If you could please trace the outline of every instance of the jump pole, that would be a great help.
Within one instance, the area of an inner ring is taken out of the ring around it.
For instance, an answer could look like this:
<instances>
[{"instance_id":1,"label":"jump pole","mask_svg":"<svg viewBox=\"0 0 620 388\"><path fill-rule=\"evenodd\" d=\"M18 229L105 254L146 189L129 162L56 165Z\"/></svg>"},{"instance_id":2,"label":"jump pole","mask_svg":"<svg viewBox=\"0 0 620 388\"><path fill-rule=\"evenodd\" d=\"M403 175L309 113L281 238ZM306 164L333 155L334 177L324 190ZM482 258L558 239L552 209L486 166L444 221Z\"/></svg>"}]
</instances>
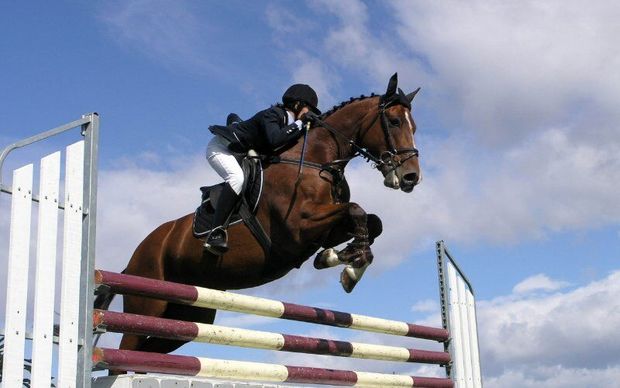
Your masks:
<instances>
[{"instance_id":1,"label":"jump pole","mask_svg":"<svg viewBox=\"0 0 620 388\"><path fill-rule=\"evenodd\" d=\"M138 372L149 372L226 379L252 381L263 381L284 383L317 384L337 386L382 387L404 387L452 388L454 384L450 379L374 373L284 365L203 358L196 357L111 349L95 348L93 352L93 365L112 370L130 370Z\"/></svg>"},{"instance_id":2,"label":"jump pole","mask_svg":"<svg viewBox=\"0 0 620 388\"><path fill-rule=\"evenodd\" d=\"M450 362L450 355L446 352L423 350L334 340L235 328L215 325L160 318L101 310L95 310L93 316L93 323L95 328L111 332L150 336L175 340L203 342L207 343L282 351L390 361L423 363L445 365Z\"/></svg>"},{"instance_id":3,"label":"jump pole","mask_svg":"<svg viewBox=\"0 0 620 388\"><path fill-rule=\"evenodd\" d=\"M136 295L199 307L238 312L243 313L312 323L394 335L434 340L441 342L447 341L449 337L448 330L413 324L401 321L397 321L301 305L205 288L151 279L99 270L95 274L95 282L112 292L122 294Z\"/></svg>"}]
</instances>

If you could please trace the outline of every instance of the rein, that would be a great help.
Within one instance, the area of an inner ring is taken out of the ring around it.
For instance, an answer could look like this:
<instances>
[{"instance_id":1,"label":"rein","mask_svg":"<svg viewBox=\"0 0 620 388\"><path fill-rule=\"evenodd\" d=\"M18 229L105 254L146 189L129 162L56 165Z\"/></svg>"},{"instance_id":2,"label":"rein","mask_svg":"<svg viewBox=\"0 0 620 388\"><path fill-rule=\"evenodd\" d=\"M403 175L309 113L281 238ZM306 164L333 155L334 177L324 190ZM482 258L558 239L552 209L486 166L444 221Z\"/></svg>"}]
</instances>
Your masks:
<instances>
[{"instance_id":1,"label":"rein","mask_svg":"<svg viewBox=\"0 0 620 388\"><path fill-rule=\"evenodd\" d=\"M328 164L334 164L345 161L348 161L358 156L362 156L368 162L372 162L375 168L380 168L385 166L389 169L388 172L393 171L400 166L413 157L418 157L419 153L418 149L414 147L410 148L396 149L392 136L389 130L390 126L385 110L395 103L396 100L389 101L379 103L379 113L368 127L363 133L365 135L376 122L379 118L384 135L385 140L388 150L377 157L367 150L360 146L352 139L348 137L338 130L317 117L314 120L315 123L326 129L333 134L346 140L349 145L354 151L353 156L347 159L337 160ZM408 154L410 155L401 161L399 155Z\"/></svg>"}]
</instances>

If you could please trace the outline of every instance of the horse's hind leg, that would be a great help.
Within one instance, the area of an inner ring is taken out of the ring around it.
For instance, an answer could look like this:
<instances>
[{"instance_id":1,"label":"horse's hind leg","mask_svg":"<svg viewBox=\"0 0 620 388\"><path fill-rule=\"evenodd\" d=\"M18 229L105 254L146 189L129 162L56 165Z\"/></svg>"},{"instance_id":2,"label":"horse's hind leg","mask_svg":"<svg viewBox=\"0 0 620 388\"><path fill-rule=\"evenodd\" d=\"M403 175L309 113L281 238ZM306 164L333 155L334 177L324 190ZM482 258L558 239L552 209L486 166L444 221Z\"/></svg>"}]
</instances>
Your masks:
<instances>
[{"instance_id":1,"label":"horse's hind leg","mask_svg":"<svg viewBox=\"0 0 620 388\"><path fill-rule=\"evenodd\" d=\"M169 303L162 317L169 319L208 324L212 324L215 318L216 310L177 304ZM140 351L163 353L169 353L177 349L188 342L187 340L179 340L151 337L147 337L140 346Z\"/></svg>"},{"instance_id":2,"label":"horse's hind leg","mask_svg":"<svg viewBox=\"0 0 620 388\"><path fill-rule=\"evenodd\" d=\"M151 299L137 298L130 298L130 304L136 300L142 300L142 304L149 306L147 315L157 316L163 318L210 324L214 321L216 310L202 308L175 304ZM169 353L177 349L189 341L129 334L123 334L119 349L161 353ZM110 371L110 375L116 375L127 373L124 371Z\"/></svg>"},{"instance_id":3,"label":"horse's hind leg","mask_svg":"<svg viewBox=\"0 0 620 388\"><path fill-rule=\"evenodd\" d=\"M123 299L123 304L124 312L128 313L158 317L163 316L169 302L152 299L128 295L125 295ZM147 336L123 333L118 349L125 350L133 350L140 351L144 349L144 345L147 340ZM123 374L127 372L118 370L116 371L110 371L109 374L114 375Z\"/></svg>"}]
</instances>

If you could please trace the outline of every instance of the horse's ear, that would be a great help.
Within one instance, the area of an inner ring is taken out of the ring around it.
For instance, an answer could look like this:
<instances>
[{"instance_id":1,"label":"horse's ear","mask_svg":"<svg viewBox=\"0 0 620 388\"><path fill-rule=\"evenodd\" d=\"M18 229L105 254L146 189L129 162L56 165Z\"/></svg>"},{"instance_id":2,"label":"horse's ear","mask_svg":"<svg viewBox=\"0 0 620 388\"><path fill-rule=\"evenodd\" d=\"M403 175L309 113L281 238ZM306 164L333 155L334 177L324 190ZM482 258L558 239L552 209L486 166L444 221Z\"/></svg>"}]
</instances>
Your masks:
<instances>
[{"instance_id":1,"label":"horse's ear","mask_svg":"<svg viewBox=\"0 0 620 388\"><path fill-rule=\"evenodd\" d=\"M390 78L387 89L385 94L386 96L390 96L396 93L397 84L398 82L398 78L397 73L393 73L395 74Z\"/></svg>"},{"instance_id":2,"label":"horse's ear","mask_svg":"<svg viewBox=\"0 0 620 388\"><path fill-rule=\"evenodd\" d=\"M406 97L410 103L411 103L413 99L419 91L420 89L420 87L419 87L411 93L406 96Z\"/></svg>"}]
</instances>

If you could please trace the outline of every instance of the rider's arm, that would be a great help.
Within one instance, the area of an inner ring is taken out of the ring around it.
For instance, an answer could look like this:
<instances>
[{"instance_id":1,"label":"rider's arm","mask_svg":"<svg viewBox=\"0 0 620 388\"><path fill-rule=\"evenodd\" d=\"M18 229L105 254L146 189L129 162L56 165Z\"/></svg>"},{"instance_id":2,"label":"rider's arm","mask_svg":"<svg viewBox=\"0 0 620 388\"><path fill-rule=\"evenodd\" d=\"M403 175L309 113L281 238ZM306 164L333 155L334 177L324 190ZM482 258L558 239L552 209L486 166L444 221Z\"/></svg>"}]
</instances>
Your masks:
<instances>
[{"instance_id":1,"label":"rider's arm","mask_svg":"<svg viewBox=\"0 0 620 388\"><path fill-rule=\"evenodd\" d=\"M303 134L301 123L301 121L293 123L289 125L285 125L286 116L277 110L275 109L268 109L263 116L263 124L267 143L269 144L272 150L278 149L280 147L296 140Z\"/></svg>"}]
</instances>

